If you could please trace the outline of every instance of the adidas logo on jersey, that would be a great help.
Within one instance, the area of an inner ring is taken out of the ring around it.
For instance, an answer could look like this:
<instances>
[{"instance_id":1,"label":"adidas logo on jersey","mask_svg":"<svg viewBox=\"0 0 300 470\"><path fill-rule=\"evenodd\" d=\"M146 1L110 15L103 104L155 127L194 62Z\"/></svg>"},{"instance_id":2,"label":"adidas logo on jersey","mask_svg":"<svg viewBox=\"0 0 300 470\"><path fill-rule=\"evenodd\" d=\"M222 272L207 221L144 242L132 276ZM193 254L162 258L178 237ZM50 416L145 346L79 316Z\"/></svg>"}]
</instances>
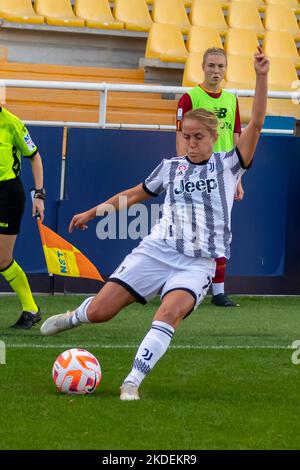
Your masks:
<instances>
[{"instance_id":1,"label":"adidas logo on jersey","mask_svg":"<svg viewBox=\"0 0 300 470\"><path fill-rule=\"evenodd\" d=\"M185 183L183 179L181 179L179 185L179 187L174 188L174 192L177 196L185 192L190 194L197 190L197 191L210 193L217 188L218 185L216 179L201 179L195 183L190 181L186 182Z\"/></svg>"}]
</instances>

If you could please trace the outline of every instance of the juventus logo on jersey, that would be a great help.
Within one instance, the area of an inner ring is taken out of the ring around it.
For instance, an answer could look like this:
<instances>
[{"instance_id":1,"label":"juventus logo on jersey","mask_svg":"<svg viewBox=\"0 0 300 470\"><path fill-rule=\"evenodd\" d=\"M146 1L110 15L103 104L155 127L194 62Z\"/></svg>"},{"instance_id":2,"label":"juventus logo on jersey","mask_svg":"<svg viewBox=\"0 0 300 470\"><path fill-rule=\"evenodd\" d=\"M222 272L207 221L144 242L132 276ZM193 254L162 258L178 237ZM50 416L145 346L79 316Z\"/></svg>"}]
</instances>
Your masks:
<instances>
[{"instance_id":1,"label":"juventus logo on jersey","mask_svg":"<svg viewBox=\"0 0 300 470\"><path fill-rule=\"evenodd\" d=\"M209 162L208 165L208 170L211 172L213 172L215 168L215 163L213 162Z\"/></svg>"}]
</instances>

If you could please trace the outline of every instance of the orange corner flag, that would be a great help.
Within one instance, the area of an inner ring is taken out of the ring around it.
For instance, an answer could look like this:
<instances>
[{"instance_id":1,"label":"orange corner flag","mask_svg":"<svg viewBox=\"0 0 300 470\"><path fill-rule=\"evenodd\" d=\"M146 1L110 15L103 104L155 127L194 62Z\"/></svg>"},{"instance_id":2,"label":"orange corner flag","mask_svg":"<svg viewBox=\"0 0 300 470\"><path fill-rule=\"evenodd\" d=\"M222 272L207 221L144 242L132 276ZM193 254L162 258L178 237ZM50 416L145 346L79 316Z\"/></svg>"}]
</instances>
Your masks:
<instances>
[{"instance_id":1,"label":"orange corner flag","mask_svg":"<svg viewBox=\"0 0 300 470\"><path fill-rule=\"evenodd\" d=\"M38 226L41 238L48 271L50 273L65 276L85 278L98 280L104 282L104 280L94 265L75 247L47 227L43 225L40 219L37 219Z\"/></svg>"}]
</instances>

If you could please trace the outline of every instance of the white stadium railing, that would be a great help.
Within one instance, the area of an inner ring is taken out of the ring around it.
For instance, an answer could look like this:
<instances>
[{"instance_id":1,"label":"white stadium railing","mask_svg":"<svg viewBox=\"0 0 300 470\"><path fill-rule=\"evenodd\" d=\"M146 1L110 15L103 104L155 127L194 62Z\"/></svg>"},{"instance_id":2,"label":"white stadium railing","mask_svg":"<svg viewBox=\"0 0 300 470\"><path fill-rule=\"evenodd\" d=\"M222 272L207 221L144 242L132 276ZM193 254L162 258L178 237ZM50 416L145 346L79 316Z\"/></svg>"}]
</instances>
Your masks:
<instances>
[{"instance_id":1,"label":"white stadium railing","mask_svg":"<svg viewBox=\"0 0 300 470\"><path fill-rule=\"evenodd\" d=\"M23 88L53 89L70 90L99 91L99 118L97 123L93 122L77 122L55 121L35 121L23 120L28 125L60 126L69 127L81 127L98 128L121 129L172 130L176 129L176 125L139 124L117 123L107 123L106 119L107 109L107 96L109 92L132 92L155 93L169 95L181 95L190 89L189 87L168 86L146 85L118 84L73 82L51 81L21 80L5 79L7 80L0 80L0 89L8 87ZM291 99L295 103L300 104L300 91L291 92L277 91L268 91L268 98ZM239 97L254 97L254 90L227 89ZM294 130L280 129L263 129L263 132L268 132L276 134L293 134ZM296 85L299 91L299 81Z\"/></svg>"}]
</instances>

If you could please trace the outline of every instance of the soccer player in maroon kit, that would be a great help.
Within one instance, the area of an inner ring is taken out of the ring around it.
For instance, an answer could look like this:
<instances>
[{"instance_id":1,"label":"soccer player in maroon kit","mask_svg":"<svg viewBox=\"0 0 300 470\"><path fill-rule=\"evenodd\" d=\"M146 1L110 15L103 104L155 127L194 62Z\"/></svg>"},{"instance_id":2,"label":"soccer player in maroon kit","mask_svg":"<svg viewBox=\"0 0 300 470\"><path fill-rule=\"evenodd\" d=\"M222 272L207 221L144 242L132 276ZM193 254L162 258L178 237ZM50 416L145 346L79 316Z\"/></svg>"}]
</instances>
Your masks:
<instances>
[{"instance_id":1,"label":"soccer player in maroon kit","mask_svg":"<svg viewBox=\"0 0 300 470\"><path fill-rule=\"evenodd\" d=\"M203 60L204 81L190 92L183 95L178 102L177 117L176 149L178 156L186 154L186 143L182 137L181 126L181 122L186 112L199 107L208 109L216 114L219 124L218 132L219 136L214 151L224 151L229 149L236 145L241 132L241 126L238 100L220 87L225 74L227 63L226 55L222 49L213 47L209 49L204 53ZM226 267L226 257L216 259L216 273L212 283L212 301L216 306L230 307L239 306L225 294L224 286L224 282ZM245 194L240 180L236 188L235 199L240 202Z\"/></svg>"}]
</instances>

